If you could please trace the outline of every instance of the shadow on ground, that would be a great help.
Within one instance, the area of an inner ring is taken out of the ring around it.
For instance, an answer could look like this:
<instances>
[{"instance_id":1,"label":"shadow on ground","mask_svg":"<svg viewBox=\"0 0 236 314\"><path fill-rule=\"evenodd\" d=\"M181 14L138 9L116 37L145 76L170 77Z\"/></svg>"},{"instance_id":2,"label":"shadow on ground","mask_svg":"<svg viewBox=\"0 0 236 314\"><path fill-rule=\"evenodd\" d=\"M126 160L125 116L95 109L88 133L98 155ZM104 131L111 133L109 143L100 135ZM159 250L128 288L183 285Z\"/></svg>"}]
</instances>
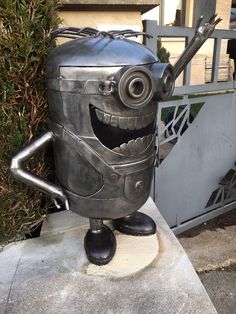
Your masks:
<instances>
[{"instance_id":1,"label":"shadow on ground","mask_svg":"<svg viewBox=\"0 0 236 314\"><path fill-rule=\"evenodd\" d=\"M194 237L207 230L212 231L216 231L216 229L221 228L219 229L224 229L227 227L236 225L236 209L233 210L211 220L196 227L182 233L183 234L178 235L178 238Z\"/></svg>"},{"instance_id":2,"label":"shadow on ground","mask_svg":"<svg viewBox=\"0 0 236 314\"><path fill-rule=\"evenodd\" d=\"M236 265L234 265L223 269L200 273L199 276L204 286L216 309L219 314L231 314L236 313Z\"/></svg>"},{"instance_id":3,"label":"shadow on ground","mask_svg":"<svg viewBox=\"0 0 236 314\"><path fill-rule=\"evenodd\" d=\"M178 239L184 248L195 268L201 281L205 288L219 314L231 314L236 313L236 209L220 216L178 235Z\"/></svg>"}]
</instances>

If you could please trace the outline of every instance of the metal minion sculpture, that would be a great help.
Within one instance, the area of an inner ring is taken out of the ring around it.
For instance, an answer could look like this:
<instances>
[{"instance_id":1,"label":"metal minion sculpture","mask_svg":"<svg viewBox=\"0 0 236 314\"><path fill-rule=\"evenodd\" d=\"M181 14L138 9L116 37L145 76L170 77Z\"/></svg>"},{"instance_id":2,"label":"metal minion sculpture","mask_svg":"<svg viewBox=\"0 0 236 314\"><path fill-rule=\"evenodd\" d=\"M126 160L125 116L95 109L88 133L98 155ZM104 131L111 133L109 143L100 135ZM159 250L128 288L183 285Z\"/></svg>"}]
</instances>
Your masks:
<instances>
[{"instance_id":1,"label":"metal minion sculpture","mask_svg":"<svg viewBox=\"0 0 236 314\"><path fill-rule=\"evenodd\" d=\"M12 159L11 172L18 179L50 195L58 206L58 200L64 203L66 208L90 219L90 228L85 235L84 246L89 261L98 265L105 265L113 258L116 248L116 240L112 230L102 222L107 219L112 220L115 229L122 233L137 236L146 236L156 233L156 227L154 221L146 215L137 211L146 201L149 195L155 158L155 137L157 100L166 100L172 95L175 80L205 41L209 37L220 20L213 16L208 23L201 26L201 18L197 26L195 35L175 65L160 63L157 57L143 45L126 38L139 35L150 36L145 33L136 32L129 30L104 32L89 28L63 28L52 32L53 37L65 37L74 39L55 48L47 60L46 74L50 115L49 130L22 150ZM56 175L58 185L53 184L26 171L22 164L37 151L49 143L53 144Z\"/></svg>"}]
</instances>

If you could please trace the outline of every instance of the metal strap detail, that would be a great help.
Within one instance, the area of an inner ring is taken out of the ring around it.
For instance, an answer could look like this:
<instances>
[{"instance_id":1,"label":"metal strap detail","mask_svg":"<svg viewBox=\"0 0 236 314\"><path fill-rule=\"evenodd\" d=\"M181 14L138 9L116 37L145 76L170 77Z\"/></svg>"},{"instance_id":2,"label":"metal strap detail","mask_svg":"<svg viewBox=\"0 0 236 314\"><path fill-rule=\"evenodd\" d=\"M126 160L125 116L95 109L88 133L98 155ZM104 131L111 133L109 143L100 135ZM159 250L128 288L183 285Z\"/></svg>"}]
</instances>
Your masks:
<instances>
[{"instance_id":1,"label":"metal strap detail","mask_svg":"<svg viewBox=\"0 0 236 314\"><path fill-rule=\"evenodd\" d=\"M79 137L75 135L67 129L63 127L52 121L49 122L51 128L59 138L61 138L71 146L82 158L86 158L86 159L95 169L99 169L103 175L107 178L112 182L114 179L114 175L118 178L121 176L113 167L105 162L92 148ZM83 155L80 153L83 152Z\"/></svg>"},{"instance_id":2,"label":"metal strap detail","mask_svg":"<svg viewBox=\"0 0 236 314\"><path fill-rule=\"evenodd\" d=\"M88 80L84 81L72 80L60 79L62 78L56 79L57 78L53 79L48 79L48 88L54 90L62 92L66 92L79 93L83 95L89 94L108 95L112 94L114 91L116 86L116 82L107 80L106 81L94 80Z\"/></svg>"}]
</instances>

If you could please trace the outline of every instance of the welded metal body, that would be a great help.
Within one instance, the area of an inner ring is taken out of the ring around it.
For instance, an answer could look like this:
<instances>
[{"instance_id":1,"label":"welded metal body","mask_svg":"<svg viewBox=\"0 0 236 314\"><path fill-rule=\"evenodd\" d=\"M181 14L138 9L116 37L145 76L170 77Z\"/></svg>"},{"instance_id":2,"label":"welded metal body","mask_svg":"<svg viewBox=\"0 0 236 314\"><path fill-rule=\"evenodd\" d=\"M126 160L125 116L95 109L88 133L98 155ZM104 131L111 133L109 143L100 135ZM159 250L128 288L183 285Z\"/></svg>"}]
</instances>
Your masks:
<instances>
[{"instance_id":1,"label":"welded metal body","mask_svg":"<svg viewBox=\"0 0 236 314\"><path fill-rule=\"evenodd\" d=\"M152 64L158 63L157 58L145 47L135 42L101 36L102 37L79 39L63 45L57 48L48 59L47 66L47 76L50 117L50 127L55 136L54 151L56 173L58 181L63 188L68 198L71 210L90 218L112 219L122 217L139 209L149 196L155 155L155 131L156 101L150 100L148 104L139 109L126 107L110 89L104 91L102 88L106 83L115 85L115 78L125 66L144 66L148 71Z\"/></svg>"},{"instance_id":2,"label":"welded metal body","mask_svg":"<svg viewBox=\"0 0 236 314\"><path fill-rule=\"evenodd\" d=\"M67 28L54 32L55 36L70 37L83 37L66 43L56 48L47 60L46 70L50 118L49 125L50 131L34 142L13 158L11 169L14 176L48 193L55 200L59 198L73 211L83 216L98 219L114 219L125 216L138 210L145 202L149 195L155 158L155 136L157 99L166 100L172 95L175 79L184 67L191 59L213 30L216 24L214 20L197 30L194 38L174 67L168 64L162 64L153 53L144 46L138 43L124 38L140 34L130 31L99 32L88 28L83 29ZM53 143L56 174L58 185L58 189L49 183L37 178L24 170L21 162L26 160L37 150L51 140Z\"/></svg>"}]
</instances>

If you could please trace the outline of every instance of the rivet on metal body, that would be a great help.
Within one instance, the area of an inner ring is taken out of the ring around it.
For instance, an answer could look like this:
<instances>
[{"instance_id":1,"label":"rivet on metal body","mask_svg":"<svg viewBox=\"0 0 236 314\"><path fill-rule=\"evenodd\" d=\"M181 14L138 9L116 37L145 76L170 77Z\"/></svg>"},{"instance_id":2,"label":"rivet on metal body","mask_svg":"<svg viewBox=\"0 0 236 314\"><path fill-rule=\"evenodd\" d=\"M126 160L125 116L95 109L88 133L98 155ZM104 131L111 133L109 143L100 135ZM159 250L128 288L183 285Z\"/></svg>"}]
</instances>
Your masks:
<instances>
[{"instance_id":1,"label":"rivet on metal body","mask_svg":"<svg viewBox=\"0 0 236 314\"><path fill-rule=\"evenodd\" d=\"M144 188L144 184L143 181L137 181L135 185L135 190L138 192L142 192Z\"/></svg>"},{"instance_id":2,"label":"rivet on metal body","mask_svg":"<svg viewBox=\"0 0 236 314\"><path fill-rule=\"evenodd\" d=\"M110 177L110 181L112 182L116 182L118 180L119 176L116 174L112 174Z\"/></svg>"}]
</instances>

